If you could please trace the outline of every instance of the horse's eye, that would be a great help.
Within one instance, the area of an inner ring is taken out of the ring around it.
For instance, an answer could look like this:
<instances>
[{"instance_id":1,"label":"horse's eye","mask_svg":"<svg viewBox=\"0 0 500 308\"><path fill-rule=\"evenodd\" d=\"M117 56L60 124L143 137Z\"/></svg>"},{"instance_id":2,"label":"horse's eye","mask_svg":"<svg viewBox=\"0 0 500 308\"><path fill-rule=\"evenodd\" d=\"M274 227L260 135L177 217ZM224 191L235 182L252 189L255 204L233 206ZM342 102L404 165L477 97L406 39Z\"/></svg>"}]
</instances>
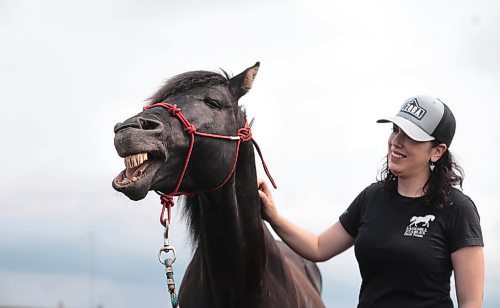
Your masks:
<instances>
[{"instance_id":1,"label":"horse's eye","mask_svg":"<svg viewBox=\"0 0 500 308\"><path fill-rule=\"evenodd\" d=\"M204 100L205 103L210 107L214 108L221 109L222 107L221 103L218 100L208 97L207 96Z\"/></svg>"}]
</instances>

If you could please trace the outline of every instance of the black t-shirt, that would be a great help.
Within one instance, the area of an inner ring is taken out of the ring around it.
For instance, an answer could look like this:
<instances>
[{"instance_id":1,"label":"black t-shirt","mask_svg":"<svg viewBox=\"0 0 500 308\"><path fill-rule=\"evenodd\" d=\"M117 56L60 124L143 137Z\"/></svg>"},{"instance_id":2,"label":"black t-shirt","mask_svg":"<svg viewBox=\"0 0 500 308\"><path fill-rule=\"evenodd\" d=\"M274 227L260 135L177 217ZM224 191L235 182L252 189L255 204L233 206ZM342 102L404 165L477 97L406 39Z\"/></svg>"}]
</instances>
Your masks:
<instances>
[{"instance_id":1,"label":"black t-shirt","mask_svg":"<svg viewBox=\"0 0 500 308\"><path fill-rule=\"evenodd\" d=\"M483 246L482 234L477 209L470 198L457 189L451 189L451 199L454 205L441 209L427 205L423 197L411 198L388 192L378 182L364 189L340 217L340 222L348 233L355 238L355 253L359 266L362 279L358 307L383 307L428 308L454 307L450 296L450 279L452 271L451 253L458 249L468 246Z\"/></svg>"}]
</instances>

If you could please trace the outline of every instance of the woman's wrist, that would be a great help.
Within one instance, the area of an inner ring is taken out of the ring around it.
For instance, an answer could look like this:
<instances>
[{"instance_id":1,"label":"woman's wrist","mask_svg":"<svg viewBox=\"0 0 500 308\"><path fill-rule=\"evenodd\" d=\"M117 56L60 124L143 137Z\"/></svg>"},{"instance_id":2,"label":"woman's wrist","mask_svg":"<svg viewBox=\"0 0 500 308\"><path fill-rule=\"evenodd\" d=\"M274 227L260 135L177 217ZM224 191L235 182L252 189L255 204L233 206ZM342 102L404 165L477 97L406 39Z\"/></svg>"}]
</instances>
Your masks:
<instances>
[{"instance_id":1,"label":"woman's wrist","mask_svg":"<svg viewBox=\"0 0 500 308\"><path fill-rule=\"evenodd\" d=\"M285 219L280 213L276 212L274 215L270 216L268 221L273 228L274 229L281 229L281 225L282 226Z\"/></svg>"}]
</instances>

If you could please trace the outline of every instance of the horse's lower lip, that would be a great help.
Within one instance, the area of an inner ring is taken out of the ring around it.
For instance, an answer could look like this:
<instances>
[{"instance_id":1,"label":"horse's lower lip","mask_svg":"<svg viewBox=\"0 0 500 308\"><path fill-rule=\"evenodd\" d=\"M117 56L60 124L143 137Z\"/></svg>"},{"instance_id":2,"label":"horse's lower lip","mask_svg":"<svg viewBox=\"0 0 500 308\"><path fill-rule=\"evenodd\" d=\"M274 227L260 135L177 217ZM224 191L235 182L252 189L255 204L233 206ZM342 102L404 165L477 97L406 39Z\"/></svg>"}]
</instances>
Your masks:
<instances>
[{"instance_id":1,"label":"horse's lower lip","mask_svg":"<svg viewBox=\"0 0 500 308\"><path fill-rule=\"evenodd\" d=\"M132 178L127 177L127 173L125 169L117 175L112 181L112 185L115 190L124 194L132 200L137 201L143 199L148 193L152 188L154 184L156 175L162 164L162 160L150 160L147 166L143 166L141 167L146 167L141 174L134 175L136 172L139 173L138 171L141 166L138 166L136 170L133 170L132 174ZM134 179L133 177L137 177ZM130 177L130 171L129 174Z\"/></svg>"},{"instance_id":2,"label":"horse's lower lip","mask_svg":"<svg viewBox=\"0 0 500 308\"><path fill-rule=\"evenodd\" d=\"M151 163L150 161L145 161L140 165L136 167L132 168L128 168L120 172L115 178L113 182L117 187L124 188L132 186L143 178L145 174Z\"/></svg>"}]
</instances>

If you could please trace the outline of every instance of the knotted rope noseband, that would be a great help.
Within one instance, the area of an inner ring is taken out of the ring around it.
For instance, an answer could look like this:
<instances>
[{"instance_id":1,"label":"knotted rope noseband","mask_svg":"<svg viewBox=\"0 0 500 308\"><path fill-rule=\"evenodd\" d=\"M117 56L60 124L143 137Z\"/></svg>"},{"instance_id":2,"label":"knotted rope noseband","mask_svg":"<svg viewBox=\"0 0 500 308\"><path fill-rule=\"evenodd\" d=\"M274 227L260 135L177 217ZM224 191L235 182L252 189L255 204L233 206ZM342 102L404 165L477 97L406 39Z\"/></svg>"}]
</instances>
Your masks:
<instances>
[{"instance_id":1,"label":"knotted rope noseband","mask_svg":"<svg viewBox=\"0 0 500 308\"><path fill-rule=\"evenodd\" d=\"M160 215L160 223L165 227L167 222L170 223L170 208L174 205L173 198L174 196L185 195L192 195L197 192L180 192L179 190L189 164L194 146L195 136L214 138L237 142L235 158L230 172L224 181L216 187L206 191L211 191L216 190L225 185L233 175L237 163L240 144L251 140L259 155L266 174L274 187L277 188L264 160L260 149L257 143L252 137L251 129L246 121L244 127L240 128L235 136L231 136L214 134L197 131L196 127L188 121L178 106L162 102L143 107L145 111L155 107L161 107L166 109L181 122L184 127L186 132L190 135L190 144L186 159L178 181L173 191L167 194L161 193L159 191L162 206L162 211ZM167 208L167 219L164 218L165 210Z\"/></svg>"}]
</instances>

